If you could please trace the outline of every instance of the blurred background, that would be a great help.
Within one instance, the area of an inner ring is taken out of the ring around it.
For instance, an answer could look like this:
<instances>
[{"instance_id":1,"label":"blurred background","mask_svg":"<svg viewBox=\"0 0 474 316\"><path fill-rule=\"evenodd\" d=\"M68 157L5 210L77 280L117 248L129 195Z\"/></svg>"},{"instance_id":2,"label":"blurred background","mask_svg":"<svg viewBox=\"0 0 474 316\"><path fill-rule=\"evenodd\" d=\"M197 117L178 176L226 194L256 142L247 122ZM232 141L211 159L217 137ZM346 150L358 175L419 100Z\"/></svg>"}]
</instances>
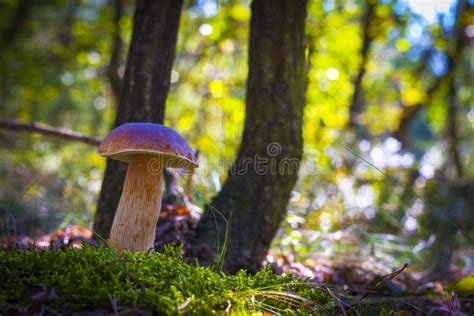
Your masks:
<instances>
[{"instance_id":1,"label":"blurred background","mask_svg":"<svg viewBox=\"0 0 474 316\"><path fill-rule=\"evenodd\" d=\"M408 261L414 270L434 274L473 271L474 265L474 22L473 0L387 0L375 1L309 0L307 23L307 56L308 78L304 123L304 166L293 192L286 219L279 232L267 260L301 262L307 267L343 264L390 271ZM78 131L86 135L104 137L113 125L118 97L116 82L123 75L132 26L134 2L127 0L81 0L61 1L0 0L0 118L37 122ZM179 131L192 147L199 150L201 165L193 181L196 208L202 208L220 189L228 171L221 161L234 159L243 129L250 7L248 1L231 0L225 1L199 0L185 2L180 24L177 50L166 109L166 124ZM41 236L72 223L91 227L105 164L91 145L0 129L0 231L2 236ZM180 186L184 188L186 179L179 179Z\"/></svg>"}]
</instances>

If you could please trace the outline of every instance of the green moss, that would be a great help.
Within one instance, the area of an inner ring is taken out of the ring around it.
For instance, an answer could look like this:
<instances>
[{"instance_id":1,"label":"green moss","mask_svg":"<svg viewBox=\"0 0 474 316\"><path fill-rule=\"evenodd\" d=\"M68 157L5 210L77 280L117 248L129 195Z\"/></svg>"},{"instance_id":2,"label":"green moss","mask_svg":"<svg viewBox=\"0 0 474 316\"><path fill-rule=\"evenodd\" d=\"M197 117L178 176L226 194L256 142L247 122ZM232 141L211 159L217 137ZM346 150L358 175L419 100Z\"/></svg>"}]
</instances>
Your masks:
<instances>
[{"instance_id":1,"label":"green moss","mask_svg":"<svg viewBox=\"0 0 474 316\"><path fill-rule=\"evenodd\" d=\"M252 276L243 270L232 276L212 269L188 264L181 257L179 247L167 247L165 253L154 254L125 252L120 255L108 248L96 248L85 245L82 249L52 250L35 251L13 250L5 252L0 251L0 314L11 304L18 307L45 306L61 312L93 309L113 311L113 305L125 310L135 309L158 312L171 315L182 314L198 315L221 314L225 311L231 311L235 314L248 314L254 312L265 311L281 314L308 314L312 315L325 314L339 311L340 304L334 302L333 293L313 283L303 282L291 275L282 276L273 274L268 267ZM377 315L388 306L369 306L359 305L347 308L348 315L354 313L356 309Z\"/></svg>"},{"instance_id":2,"label":"green moss","mask_svg":"<svg viewBox=\"0 0 474 316\"><path fill-rule=\"evenodd\" d=\"M86 246L82 249L28 251L14 250L0 253L0 300L23 306L31 305L33 300L31 292L33 287L38 292L43 287L43 292L54 289L55 296L48 299L44 298L42 303L59 310L77 310L101 307L110 308L112 300L116 300L118 305L173 314L185 313L198 314L220 313L229 307L235 312L244 312L265 310L286 313L311 312L319 306L329 306L331 301L328 295L323 291L301 282L292 276L281 276L273 274L268 268L252 276L243 271L233 276L216 272L209 268L194 266L184 262L180 254L180 249L169 247L164 254L124 253L120 256L108 248L95 248Z\"/></svg>"}]
</instances>

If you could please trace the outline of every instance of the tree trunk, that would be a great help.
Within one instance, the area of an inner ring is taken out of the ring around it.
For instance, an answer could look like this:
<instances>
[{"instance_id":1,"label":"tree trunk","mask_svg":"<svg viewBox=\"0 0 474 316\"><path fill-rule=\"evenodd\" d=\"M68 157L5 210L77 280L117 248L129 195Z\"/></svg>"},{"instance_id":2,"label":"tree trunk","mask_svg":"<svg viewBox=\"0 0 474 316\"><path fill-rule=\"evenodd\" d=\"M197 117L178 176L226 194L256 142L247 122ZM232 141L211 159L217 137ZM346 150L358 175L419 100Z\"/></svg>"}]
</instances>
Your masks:
<instances>
[{"instance_id":1,"label":"tree trunk","mask_svg":"<svg viewBox=\"0 0 474 316\"><path fill-rule=\"evenodd\" d=\"M10 25L8 25L6 29L2 31L2 38L1 36L0 41L2 44L3 48L8 47L15 39L18 34L22 29L24 25L27 22L32 6L36 4L27 0L20 0L18 3L12 19Z\"/></svg>"},{"instance_id":2,"label":"tree trunk","mask_svg":"<svg viewBox=\"0 0 474 316\"><path fill-rule=\"evenodd\" d=\"M146 122L163 123L165 104L169 88L171 71L175 53L180 14L183 0L138 0L134 18L134 26L131 44L128 56L120 101L114 126L120 125L127 122ZM108 159L94 223L94 232L104 238L108 238L114 216L121 194L127 167L124 163Z\"/></svg>"},{"instance_id":3,"label":"tree trunk","mask_svg":"<svg viewBox=\"0 0 474 316\"><path fill-rule=\"evenodd\" d=\"M469 45L469 39L465 35L464 30L468 23L469 19L469 12L474 6L468 2L468 1L459 0L457 6L455 30L452 41L451 53L448 56L448 65L447 78L448 84L447 107L447 122L446 126L449 150L449 161L454 167L456 171L456 175L459 177L463 177L463 169L461 155L459 151L459 131L457 114L459 106L457 100L458 92L457 94L458 87L456 83L456 72L458 65L462 62L464 49Z\"/></svg>"},{"instance_id":4,"label":"tree trunk","mask_svg":"<svg viewBox=\"0 0 474 316\"><path fill-rule=\"evenodd\" d=\"M375 13L375 6L371 1L367 1L365 5L365 12L361 21L361 25L363 36L361 51L361 63L358 72L354 81L354 90L349 108L349 127L360 127L360 114L364 111L365 103L362 83L365 75L370 52L371 45L373 41L373 32L371 29L371 22Z\"/></svg>"},{"instance_id":5,"label":"tree trunk","mask_svg":"<svg viewBox=\"0 0 474 316\"><path fill-rule=\"evenodd\" d=\"M447 126L447 131L450 162L452 163L456 171L456 177L462 177L464 173L463 169L461 156L459 150L459 142L460 144L459 135L458 124L459 124L457 116L458 110L457 93L457 89L454 78L452 78L449 87L448 97Z\"/></svg>"},{"instance_id":6,"label":"tree trunk","mask_svg":"<svg viewBox=\"0 0 474 316\"><path fill-rule=\"evenodd\" d=\"M302 154L302 118L306 85L305 58L305 31L306 1L284 0L280 1L254 0L252 4L252 15L250 25L249 66L246 105L246 118L241 145L235 162L221 191L206 209L198 225L192 247L201 263L208 264L216 260L225 238L226 223L214 210L219 211L228 220L231 216L227 253L223 269L232 273L243 267L254 273L260 266L267 252L280 223L284 218L290 194L296 182L299 164Z\"/></svg>"},{"instance_id":7,"label":"tree trunk","mask_svg":"<svg viewBox=\"0 0 474 316\"><path fill-rule=\"evenodd\" d=\"M120 21L123 15L124 9L124 5L123 0L112 0L112 4L114 5L114 19L113 40L111 50L111 55L109 63L107 70L107 75L112 92L117 105L120 101L120 97L122 81L118 72L120 67L123 47L123 43L122 38L120 32Z\"/></svg>"}]
</instances>

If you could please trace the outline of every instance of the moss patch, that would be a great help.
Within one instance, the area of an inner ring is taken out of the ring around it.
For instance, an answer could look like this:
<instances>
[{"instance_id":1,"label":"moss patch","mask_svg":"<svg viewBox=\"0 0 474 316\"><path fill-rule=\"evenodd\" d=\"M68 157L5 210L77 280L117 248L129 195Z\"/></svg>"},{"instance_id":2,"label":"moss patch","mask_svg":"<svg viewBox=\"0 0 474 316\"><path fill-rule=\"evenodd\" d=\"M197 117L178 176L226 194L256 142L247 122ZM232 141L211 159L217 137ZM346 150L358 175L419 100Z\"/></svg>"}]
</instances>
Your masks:
<instances>
[{"instance_id":1,"label":"moss patch","mask_svg":"<svg viewBox=\"0 0 474 316\"><path fill-rule=\"evenodd\" d=\"M216 272L209 268L194 266L184 262L180 254L180 249L168 247L164 254L124 253L120 256L108 248L96 248L85 246L81 249L30 251L14 250L0 253L0 301L11 303L20 306L43 305L58 311L69 311L100 308L125 310L133 308L149 311L159 311L168 314L190 313L195 314L209 314L232 310L233 312L266 311L285 313L314 313L321 309L330 308L332 301L327 293L307 283L303 283L292 276L281 276L273 274L268 268L254 275L250 275L243 271L233 276Z\"/></svg>"}]
</instances>

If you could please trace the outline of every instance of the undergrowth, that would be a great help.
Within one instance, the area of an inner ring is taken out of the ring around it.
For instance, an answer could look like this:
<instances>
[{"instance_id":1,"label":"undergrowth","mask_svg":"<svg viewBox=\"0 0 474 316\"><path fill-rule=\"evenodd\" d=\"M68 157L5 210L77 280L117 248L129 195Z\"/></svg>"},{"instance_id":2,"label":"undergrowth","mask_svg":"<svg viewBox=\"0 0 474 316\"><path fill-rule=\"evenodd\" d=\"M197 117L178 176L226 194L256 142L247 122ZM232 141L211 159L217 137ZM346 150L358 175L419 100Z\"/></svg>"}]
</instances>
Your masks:
<instances>
[{"instance_id":1,"label":"undergrowth","mask_svg":"<svg viewBox=\"0 0 474 316\"><path fill-rule=\"evenodd\" d=\"M108 247L97 248L85 245L80 249L29 251L16 249L8 251L0 251L0 301L4 302L3 306L43 306L59 312L82 310L106 307L110 311L131 310L151 311L169 314L222 314L228 312L235 314L245 314L262 311L280 314L323 314L336 308L342 302L335 302L335 297L333 293L308 282L302 282L291 275L284 276L273 274L270 268L266 268L254 275L241 271L233 276L204 267L194 266L185 262L181 256L179 247L167 247L164 253L149 254L124 252L120 256Z\"/></svg>"}]
</instances>

